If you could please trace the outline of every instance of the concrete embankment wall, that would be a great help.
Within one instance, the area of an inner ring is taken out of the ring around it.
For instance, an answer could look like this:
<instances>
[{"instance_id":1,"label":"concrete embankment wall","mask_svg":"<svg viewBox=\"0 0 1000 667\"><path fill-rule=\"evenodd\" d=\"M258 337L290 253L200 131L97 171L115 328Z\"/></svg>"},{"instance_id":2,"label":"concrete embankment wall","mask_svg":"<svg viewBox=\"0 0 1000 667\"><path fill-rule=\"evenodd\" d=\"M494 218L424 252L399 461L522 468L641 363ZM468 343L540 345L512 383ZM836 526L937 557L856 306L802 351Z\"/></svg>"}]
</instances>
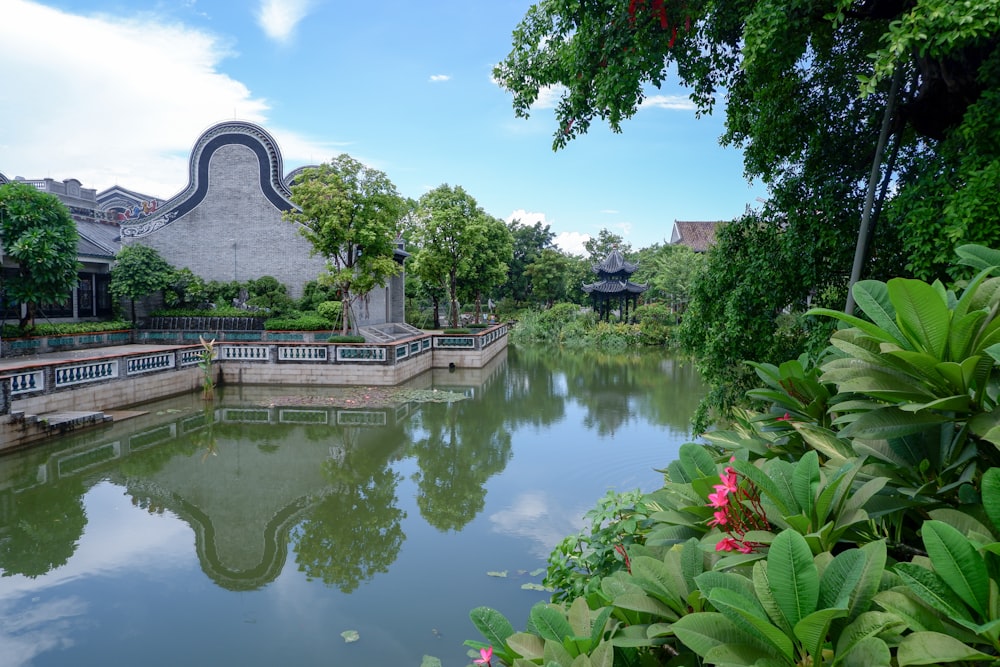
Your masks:
<instances>
[{"instance_id":1,"label":"concrete embankment wall","mask_svg":"<svg viewBox=\"0 0 1000 667\"><path fill-rule=\"evenodd\" d=\"M85 422L78 420L65 421L61 427L43 417L57 413L98 413L202 389L204 375L199 363L203 349L200 345L128 346L90 351L87 358L19 362L17 367L0 372L0 452L44 439ZM502 325L481 333L457 336L433 334L381 345L355 345L272 343L229 343L215 346L212 374L216 382L225 385L352 385L397 386L431 369L482 368L506 350L508 326Z\"/></svg>"}]
</instances>

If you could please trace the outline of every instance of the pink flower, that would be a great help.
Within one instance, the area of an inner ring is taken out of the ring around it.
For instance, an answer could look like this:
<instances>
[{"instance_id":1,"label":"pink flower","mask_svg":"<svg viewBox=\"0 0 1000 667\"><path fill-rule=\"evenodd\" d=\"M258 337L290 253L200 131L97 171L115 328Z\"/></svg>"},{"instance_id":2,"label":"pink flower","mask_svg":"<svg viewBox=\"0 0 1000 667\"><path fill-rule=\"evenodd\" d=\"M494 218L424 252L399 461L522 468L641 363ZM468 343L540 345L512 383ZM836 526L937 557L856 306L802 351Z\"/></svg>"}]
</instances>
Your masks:
<instances>
[{"instance_id":1,"label":"pink flower","mask_svg":"<svg viewBox=\"0 0 1000 667\"><path fill-rule=\"evenodd\" d=\"M481 658L473 661L476 664L490 665L491 660L493 652L492 646L484 649L480 649Z\"/></svg>"},{"instance_id":2,"label":"pink flower","mask_svg":"<svg viewBox=\"0 0 1000 667\"><path fill-rule=\"evenodd\" d=\"M710 506L719 508L723 508L727 507L729 503L728 498L728 492L724 486L720 485L715 487L717 493L709 494L708 498Z\"/></svg>"},{"instance_id":3,"label":"pink flower","mask_svg":"<svg viewBox=\"0 0 1000 667\"><path fill-rule=\"evenodd\" d=\"M781 417L776 418L776 421L791 421L792 419L789 413L787 412Z\"/></svg>"},{"instance_id":4,"label":"pink flower","mask_svg":"<svg viewBox=\"0 0 1000 667\"><path fill-rule=\"evenodd\" d=\"M744 542L740 542L737 547L738 551L744 554L749 554L753 552L753 547L750 543Z\"/></svg>"},{"instance_id":5,"label":"pink flower","mask_svg":"<svg viewBox=\"0 0 1000 667\"><path fill-rule=\"evenodd\" d=\"M719 510L714 513L714 518L708 521L708 526L724 525L728 523L728 518L725 510Z\"/></svg>"},{"instance_id":6,"label":"pink flower","mask_svg":"<svg viewBox=\"0 0 1000 667\"><path fill-rule=\"evenodd\" d=\"M724 470L723 474L720 476L722 483L722 487L727 489L730 492L735 493L738 487L737 474L733 467L727 466ZM713 487L717 490L721 487L720 486Z\"/></svg>"},{"instance_id":7,"label":"pink flower","mask_svg":"<svg viewBox=\"0 0 1000 667\"><path fill-rule=\"evenodd\" d=\"M739 544L733 537L726 537L718 542L715 549L717 552L728 551L735 551L739 549Z\"/></svg>"}]
</instances>

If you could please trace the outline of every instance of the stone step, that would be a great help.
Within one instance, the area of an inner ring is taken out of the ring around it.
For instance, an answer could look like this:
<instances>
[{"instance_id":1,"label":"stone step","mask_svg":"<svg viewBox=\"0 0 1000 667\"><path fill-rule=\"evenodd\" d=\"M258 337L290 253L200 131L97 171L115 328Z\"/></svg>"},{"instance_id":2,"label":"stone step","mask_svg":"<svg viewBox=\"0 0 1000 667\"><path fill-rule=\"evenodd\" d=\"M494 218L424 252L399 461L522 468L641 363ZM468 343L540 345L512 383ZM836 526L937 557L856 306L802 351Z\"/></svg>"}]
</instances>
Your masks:
<instances>
[{"instance_id":1,"label":"stone step","mask_svg":"<svg viewBox=\"0 0 1000 667\"><path fill-rule=\"evenodd\" d=\"M31 416L31 420L43 426L49 430L56 430L63 432L86 426L90 426L112 422L114 418L99 411L65 411L63 412L54 412ZM30 420L26 416L26 421Z\"/></svg>"}]
</instances>

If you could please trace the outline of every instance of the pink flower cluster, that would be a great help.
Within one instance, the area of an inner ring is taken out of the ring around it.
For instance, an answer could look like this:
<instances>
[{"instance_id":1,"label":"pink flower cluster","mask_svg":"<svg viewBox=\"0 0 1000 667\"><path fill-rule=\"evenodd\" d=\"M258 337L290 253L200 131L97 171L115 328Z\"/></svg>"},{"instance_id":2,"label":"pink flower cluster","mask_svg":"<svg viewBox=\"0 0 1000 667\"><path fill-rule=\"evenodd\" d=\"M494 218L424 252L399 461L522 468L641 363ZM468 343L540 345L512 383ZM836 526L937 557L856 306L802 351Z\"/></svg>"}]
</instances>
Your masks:
<instances>
[{"instance_id":1,"label":"pink flower cluster","mask_svg":"<svg viewBox=\"0 0 1000 667\"><path fill-rule=\"evenodd\" d=\"M759 493L754 485L747 480L740 484L740 475L728 465L720 475L720 484L714 486L714 493L708 494L709 506L714 508L713 518L708 521L708 526L717 526L729 535L717 543L715 551L737 551L748 555L762 544L745 539L746 533L753 530L767 530L769 526L765 513L760 503Z\"/></svg>"}]
</instances>

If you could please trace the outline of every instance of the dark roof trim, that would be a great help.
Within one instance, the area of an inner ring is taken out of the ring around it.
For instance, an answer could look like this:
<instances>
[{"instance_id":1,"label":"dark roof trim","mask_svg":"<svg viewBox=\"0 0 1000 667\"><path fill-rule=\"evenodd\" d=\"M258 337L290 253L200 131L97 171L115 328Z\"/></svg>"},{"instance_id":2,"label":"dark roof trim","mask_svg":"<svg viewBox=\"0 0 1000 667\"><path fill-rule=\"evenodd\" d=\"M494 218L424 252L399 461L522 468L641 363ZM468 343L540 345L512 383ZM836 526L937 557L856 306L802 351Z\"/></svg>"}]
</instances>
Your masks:
<instances>
[{"instance_id":1,"label":"dark roof trim","mask_svg":"<svg viewBox=\"0 0 1000 667\"><path fill-rule=\"evenodd\" d=\"M157 213L134 223L122 224L122 237L139 237L147 235L189 213L203 201L208 191L208 175L211 158L214 152L227 145L242 145L251 149L257 156L259 163L259 183L262 192L271 204L281 211L287 211L296 208L291 201L291 193L282 177L282 160L276 142L263 128L247 122L229 122L219 124L205 132L197 141L190 160L190 181L186 189L161 207Z\"/></svg>"}]
</instances>

